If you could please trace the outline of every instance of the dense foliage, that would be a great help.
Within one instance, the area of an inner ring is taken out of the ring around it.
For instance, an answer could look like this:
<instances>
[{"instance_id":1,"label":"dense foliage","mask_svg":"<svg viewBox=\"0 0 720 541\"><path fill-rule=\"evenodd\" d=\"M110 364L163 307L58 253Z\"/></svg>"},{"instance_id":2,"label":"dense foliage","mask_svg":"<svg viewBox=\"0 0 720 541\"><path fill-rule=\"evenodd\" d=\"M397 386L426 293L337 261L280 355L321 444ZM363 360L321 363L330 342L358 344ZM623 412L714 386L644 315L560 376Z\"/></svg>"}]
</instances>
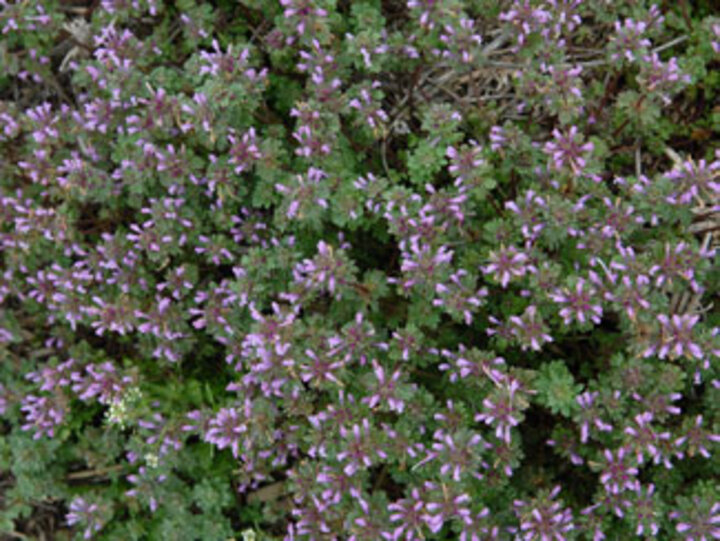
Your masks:
<instances>
[{"instance_id":1,"label":"dense foliage","mask_svg":"<svg viewBox=\"0 0 720 541\"><path fill-rule=\"evenodd\" d=\"M0 533L19 539L285 540L720 539L720 378L720 318L717 256L720 234L720 11L715 1L653 3L646 0L215 0L0 1L0 358Z\"/></svg>"}]
</instances>

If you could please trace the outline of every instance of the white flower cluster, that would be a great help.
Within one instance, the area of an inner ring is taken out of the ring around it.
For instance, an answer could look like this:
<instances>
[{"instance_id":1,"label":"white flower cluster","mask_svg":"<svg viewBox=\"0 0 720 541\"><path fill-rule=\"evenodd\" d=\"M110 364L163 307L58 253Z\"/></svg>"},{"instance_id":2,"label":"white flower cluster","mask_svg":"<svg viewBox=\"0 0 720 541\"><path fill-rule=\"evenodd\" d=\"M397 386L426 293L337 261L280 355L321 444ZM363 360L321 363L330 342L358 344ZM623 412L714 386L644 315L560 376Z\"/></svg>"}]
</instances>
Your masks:
<instances>
[{"instance_id":1,"label":"white flower cluster","mask_svg":"<svg viewBox=\"0 0 720 541\"><path fill-rule=\"evenodd\" d=\"M157 468L159 464L159 456L153 453L146 453L144 456L145 461L148 467L153 468Z\"/></svg>"},{"instance_id":2,"label":"white flower cluster","mask_svg":"<svg viewBox=\"0 0 720 541\"><path fill-rule=\"evenodd\" d=\"M138 402L142 395L141 390L137 387L131 387L124 393L122 397L113 399L110 404L109 408L106 413L106 419L109 424L115 424L119 425L121 429L125 429L130 418L130 410L133 405Z\"/></svg>"},{"instance_id":3,"label":"white flower cluster","mask_svg":"<svg viewBox=\"0 0 720 541\"><path fill-rule=\"evenodd\" d=\"M257 536L255 531L250 529L247 529L241 532L242 540L243 541L255 541L257 540Z\"/></svg>"}]
</instances>

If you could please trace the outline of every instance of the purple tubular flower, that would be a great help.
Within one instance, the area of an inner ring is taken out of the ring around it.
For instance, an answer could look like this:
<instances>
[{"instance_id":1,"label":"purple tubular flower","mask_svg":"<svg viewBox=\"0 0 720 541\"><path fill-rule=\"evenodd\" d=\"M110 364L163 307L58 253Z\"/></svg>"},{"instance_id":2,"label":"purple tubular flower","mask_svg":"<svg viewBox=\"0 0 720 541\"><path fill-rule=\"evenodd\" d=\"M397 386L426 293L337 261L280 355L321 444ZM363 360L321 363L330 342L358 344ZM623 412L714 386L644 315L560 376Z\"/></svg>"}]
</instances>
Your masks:
<instances>
[{"instance_id":1,"label":"purple tubular flower","mask_svg":"<svg viewBox=\"0 0 720 541\"><path fill-rule=\"evenodd\" d=\"M676 523L675 529L679 534L683 534L686 541L708 541L711 539L720 539L720 502L703 501L696 497L693 500L693 507L679 511L674 511L669 514L670 518Z\"/></svg>"},{"instance_id":2,"label":"purple tubular flower","mask_svg":"<svg viewBox=\"0 0 720 541\"><path fill-rule=\"evenodd\" d=\"M640 536L649 534L656 538L659 531L659 526L658 521L660 513L657 509L657 497L654 484L650 483L649 485L639 486L636 491L630 507L633 519L636 523L635 535Z\"/></svg>"},{"instance_id":3,"label":"purple tubular flower","mask_svg":"<svg viewBox=\"0 0 720 541\"><path fill-rule=\"evenodd\" d=\"M417 532L421 531L425 525L425 502L417 488L413 488L409 497L398 500L388 505L388 509L391 513L390 517L390 521L399 525L393 530L388 532L383 532L383 538L388 541L415 541L419 539Z\"/></svg>"},{"instance_id":4,"label":"purple tubular flower","mask_svg":"<svg viewBox=\"0 0 720 541\"><path fill-rule=\"evenodd\" d=\"M40 370L27 374L25 378L39 385L39 390L51 392L62 387L68 386L71 381L71 375L70 370L76 362L73 358L54 367L50 366L45 366Z\"/></svg>"},{"instance_id":5,"label":"purple tubular flower","mask_svg":"<svg viewBox=\"0 0 720 541\"><path fill-rule=\"evenodd\" d=\"M350 430L344 427L340 427L340 434L346 441L344 450L337 454L337 459L345 464L343 470L347 476L353 476L359 469L371 467L373 463L371 456L372 443L371 440L371 428L368 419L363 419L360 425L354 424Z\"/></svg>"},{"instance_id":6,"label":"purple tubular flower","mask_svg":"<svg viewBox=\"0 0 720 541\"><path fill-rule=\"evenodd\" d=\"M504 375L502 380L495 383L498 387L491 396L483 400L484 411L475 415L474 420L489 425L495 425L495 437L509 445L511 441L511 429L520 424L520 414L524 400L519 397L523 391L521 383L516 379Z\"/></svg>"},{"instance_id":7,"label":"purple tubular flower","mask_svg":"<svg viewBox=\"0 0 720 541\"><path fill-rule=\"evenodd\" d=\"M647 50L651 45L651 41L642 35L649 29L647 23L643 21L636 21L627 17L623 22L615 21L615 35L611 40L612 60L618 60L623 59L629 62L635 62L641 57L643 52Z\"/></svg>"},{"instance_id":8,"label":"purple tubular flower","mask_svg":"<svg viewBox=\"0 0 720 541\"><path fill-rule=\"evenodd\" d=\"M576 401L581 407L580 415L581 429L581 443L588 443L590 428L591 424L600 431L607 432L612 431L612 425L603 421L598 417L599 413L594 404L600 393L587 391L576 397Z\"/></svg>"},{"instance_id":9,"label":"purple tubular flower","mask_svg":"<svg viewBox=\"0 0 720 541\"><path fill-rule=\"evenodd\" d=\"M526 502L519 500L514 501L514 511L520 521L520 534L518 538L527 541L539 539L545 541L565 541L567 533L575 529L572 510L568 508L563 508L561 503L553 501L560 491L560 487L556 486L550 493L531 502Z\"/></svg>"},{"instance_id":10,"label":"purple tubular flower","mask_svg":"<svg viewBox=\"0 0 720 541\"><path fill-rule=\"evenodd\" d=\"M658 432L650 425L654 417L652 413L648 412L644 412L635 416L633 426L626 427L624 431L626 435L630 436L630 440L627 448L635 452L638 464L643 464L645 459L646 454L657 464L662 461L668 469L673 468L668 456L663 456L661 449L664 443L670 441L670 433L666 431L664 432Z\"/></svg>"},{"instance_id":11,"label":"purple tubular flower","mask_svg":"<svg viewBox=\"0 0 720 541\"><path fill-rule=\"evenodd\" d=\"M90 364L85 367L85 374L78 372L73 372L71 376L73 384L72 389L78 396L80 400L87 401L94 398L101 404L108 404L122 396L127 387L134 382L130 376L122 376L118 374L114 364L110 361L100 364Z\"/></svg>"},{"instance_id":12,"label":"purple tubular flower","mask_svg":"<svg viewBox=\"0 0 720 541\"><path fill-rule=\"evenodd\" d=\"M22 399L21 411L24 411L26 423L21 428L25 431L33 429L35 432L33 439L37 440L44 436L51 438L55 436L55 429L63 422L66 411L66 405L60 397L54 395L40 397L33 395L28 395Z\"/></svg>"},{"instance_id":13,"label":"purple tubular flower","mask_svg":"<svg viewBox=\"0 0 720 541\"><path fill-rule=\"evenodd\" d=\"M720 434L714 434L703 427L703 416L699 414L691 424L686 424L683 431L685 433L674 441L674 445L682 450L677 452L679 457L683 458L686 454L691 457L699 454L707 459L711 459L711 454L708 448L712 443L720 444Z\"/></svg>"},{"instance_id":14,"label":"purple tubular flower","mask_svg":"<svg viewBox=\"0 0 720 541\"><path fill-rule=\"evenodd\" d=\"M572 126L566 135L562 133L557 129L553 130L554 140L546 143L544 149L545 153L551 157L552 168L559 171L569 169L575 177L582 174L587 164L587 156L593 152L594 146L592 142L582 143L582 137L578 132L577 126Z\"/></svg>"},{"instance_id":15,"label":"purple tubular flower","mask_svg":"<svg viewBox=\"0 0 720 541\"><path fill-rule=\"evenodd\" d=\"M96 503L91 503L80 497L76 497L71 502L69 506L69 512L65 518L69 526L79 525L85 528L83 532L83 539L91 539L95 534L101 530L104 525L104 520L100 512L100 506Z\"/></svg>"},{"instance_id":16,"label":"purple tubular flower","mask_svg":"<svg viewBox=\"0 0 720 541\"><path fill-rule=\"evenodd\" d=\"M304 35L310 26L311 27L316 18L322 18L327 17L328 13L326 10L315 6L313 0L280 0L280 4L284 7L283 15L290 23L295 25L295 31L300 36Z\"/></svg>"},{"instance_id":17,"label":"purple tubular flower","mask_svg":"<svg viewBox=\"0 0 720 541\"><path fill-rule=\"evenodd\" d=\"M628 490L632 491L637 490L639 483L636 477L638 474L638 469L629 462L630 455L624 447L620 447L615 454L611 450L607 449L603 453L605 460L602 472L600 476L600 480L608 493L616 495Z\"/></svg>"},{"instance_id":18,"label":"purple tubular flower","mask_svg":"<svg viewBox=\"0 0 720 541\"><path fill-rule=\"evenodd\" d=\"M492 274L495 280L499 281L502 287L506 288L511 279L521 277L528 273L533 273L537 272L536 267L530 263L530 257L513 246L507 247L501 246L500 250L491 252L489 257L490 263L481 269L484 274Z\"/></svg>"},{"instance_id":19,"label":"purple tubular flower","mask_svg":"<svg viewBox=\"0 0 720 541\"><path fill-rule=\"evenodd\" d=\"M239 174L250 168L253 164L263 157L258 146L256 132L252 127L240 137L236 137L234 133L228 134L228 139L231 145L229 151L230 158L229 163L235 166L234 173Z\"/></svg>"},{"instance_id":20,"label":"purple tubular flower","mask_svg":"<svg viewBox=\"0 0 720 541\"><path fill-rule=\"evenodd\" d=\"M214 417L209 420L206 431L204 435L204 440L215 445L220 449L230 448L234 457L238 459L240 451L240 444L242 435L247 432L248 427L236 408L222 408Z\"/></svg>"},{"instance_id":21,"label":"purple tubular flower","mask_svg":"<svg viewBox=\"0 0 720 541\"><path fill-rule=\"evenodd\" d=\"M536 305L530 305L526 309L522 316L511 316L509 319L511 333L521 345L521 348L524 352L528 347L534 351L540 351L543 343L553 342L553 339L543 321L538 317Z\"/></svg>"},{"instance_id":22,"label":"purple tubular flower","mask_svg":"<svg viewBox=\"0 0 720 541\"><path fill-rule=\"evenodd\" d=\"M593 298L597 293L596 289L588 285L584 279L580 278L576 281L575 292L567 290L561 291L559 290L549 296L557 303L567 305L563 308L559 312L566 326L575 320L582 324L586 323L589 319L596 324L600 324L603 311L599 304L594 303Z\"/></svg>"},{"instance_id":23,"label":"purple tubular flower","mask_svg":"<svg viewBox=\"0 0 720 541\"><path fill-rule=\"evenodd\" d=\"M380 405L386 408L390 411L394 411L398 413L402 413L404 409L405 405L404 401L397 396L397 392L398 382L403 375L402 370L395 370L389 377L386 373L385 368L373 358L373 371L376 378L376 385L371 389L372 394L361 401L373 409Z\"/></svg>"},{"instance_id":24,"label":"purple tubular flower","mask_svg":"<svg viewBox=\"0 0 720 541\"><path fill-rule=\"evenodd\" d=\"M703 350L693 339L693 327L700 321L700 316L696 314L675 314L670 317L660 313L657 318L661 325L660 336L642 353L645 358L655 355L661 359L668 358L672 360L682 356L690 359L694 358L701 360L706 356Z\"/></svg>"}]
</instances>

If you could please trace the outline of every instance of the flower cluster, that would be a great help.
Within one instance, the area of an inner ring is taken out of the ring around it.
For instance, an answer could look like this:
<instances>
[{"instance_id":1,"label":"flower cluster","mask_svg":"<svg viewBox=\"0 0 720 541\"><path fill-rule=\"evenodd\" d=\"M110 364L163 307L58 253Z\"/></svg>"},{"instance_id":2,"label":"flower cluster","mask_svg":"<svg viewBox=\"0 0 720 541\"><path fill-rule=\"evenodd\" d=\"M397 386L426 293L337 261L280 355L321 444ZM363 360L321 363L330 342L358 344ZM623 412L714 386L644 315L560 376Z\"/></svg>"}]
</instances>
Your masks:
<instances>
[{"instance_id":1,"label":"flower cluster","mask_svg":"<svg viewBox=\"0 0 720 541\"><path fill-rule=\"evenodd\" d=\"M1 524L17 538L208 539L407 541L438 539L711 539L720 536L717 474L720 329L717 324L720 152L715 150L720 26L709 5L566 0L339 2L333 0L225 1L106 0L90 2L0 0L0 427ZM62 516L71 532L45 531L49 517Z\"/></svg>"},{"instance_id":2,"label":"flower cluster","mask_svg":"<svg viewBox=\"0 0 720 541\"><path fill-rule=\"evenodd\" d=\"M78 525L85 528L83 535L83 539L91 539L96 533L102 529L106 520L102 515L104 514L98 503L91 503L80 497L76 497L69 505L69 513L65 516L69 526Z\"/></svg>"}]
</instances>

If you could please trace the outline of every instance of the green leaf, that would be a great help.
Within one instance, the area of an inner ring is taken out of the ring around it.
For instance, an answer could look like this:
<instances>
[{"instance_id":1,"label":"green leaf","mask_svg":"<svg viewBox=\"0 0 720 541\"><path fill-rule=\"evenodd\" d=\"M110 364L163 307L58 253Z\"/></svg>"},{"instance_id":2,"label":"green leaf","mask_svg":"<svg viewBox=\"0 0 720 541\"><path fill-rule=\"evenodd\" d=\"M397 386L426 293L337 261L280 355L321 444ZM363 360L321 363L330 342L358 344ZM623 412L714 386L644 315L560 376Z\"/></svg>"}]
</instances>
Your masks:
<instances>
[{"instance_id":1,"label":"green leaf","mask_svg":"<svg viewBox=\"0 0 720 541\"><path fill-rule=\"evenodd\" d=\"M557 360L544 364L539 370L536 382L537 398L540 403L548 408L554 413L559 413L568 418L577 407L576 396L582 391L583 386L575 383L574 379L563 361Z\"/></svg>"}]
</instances>

